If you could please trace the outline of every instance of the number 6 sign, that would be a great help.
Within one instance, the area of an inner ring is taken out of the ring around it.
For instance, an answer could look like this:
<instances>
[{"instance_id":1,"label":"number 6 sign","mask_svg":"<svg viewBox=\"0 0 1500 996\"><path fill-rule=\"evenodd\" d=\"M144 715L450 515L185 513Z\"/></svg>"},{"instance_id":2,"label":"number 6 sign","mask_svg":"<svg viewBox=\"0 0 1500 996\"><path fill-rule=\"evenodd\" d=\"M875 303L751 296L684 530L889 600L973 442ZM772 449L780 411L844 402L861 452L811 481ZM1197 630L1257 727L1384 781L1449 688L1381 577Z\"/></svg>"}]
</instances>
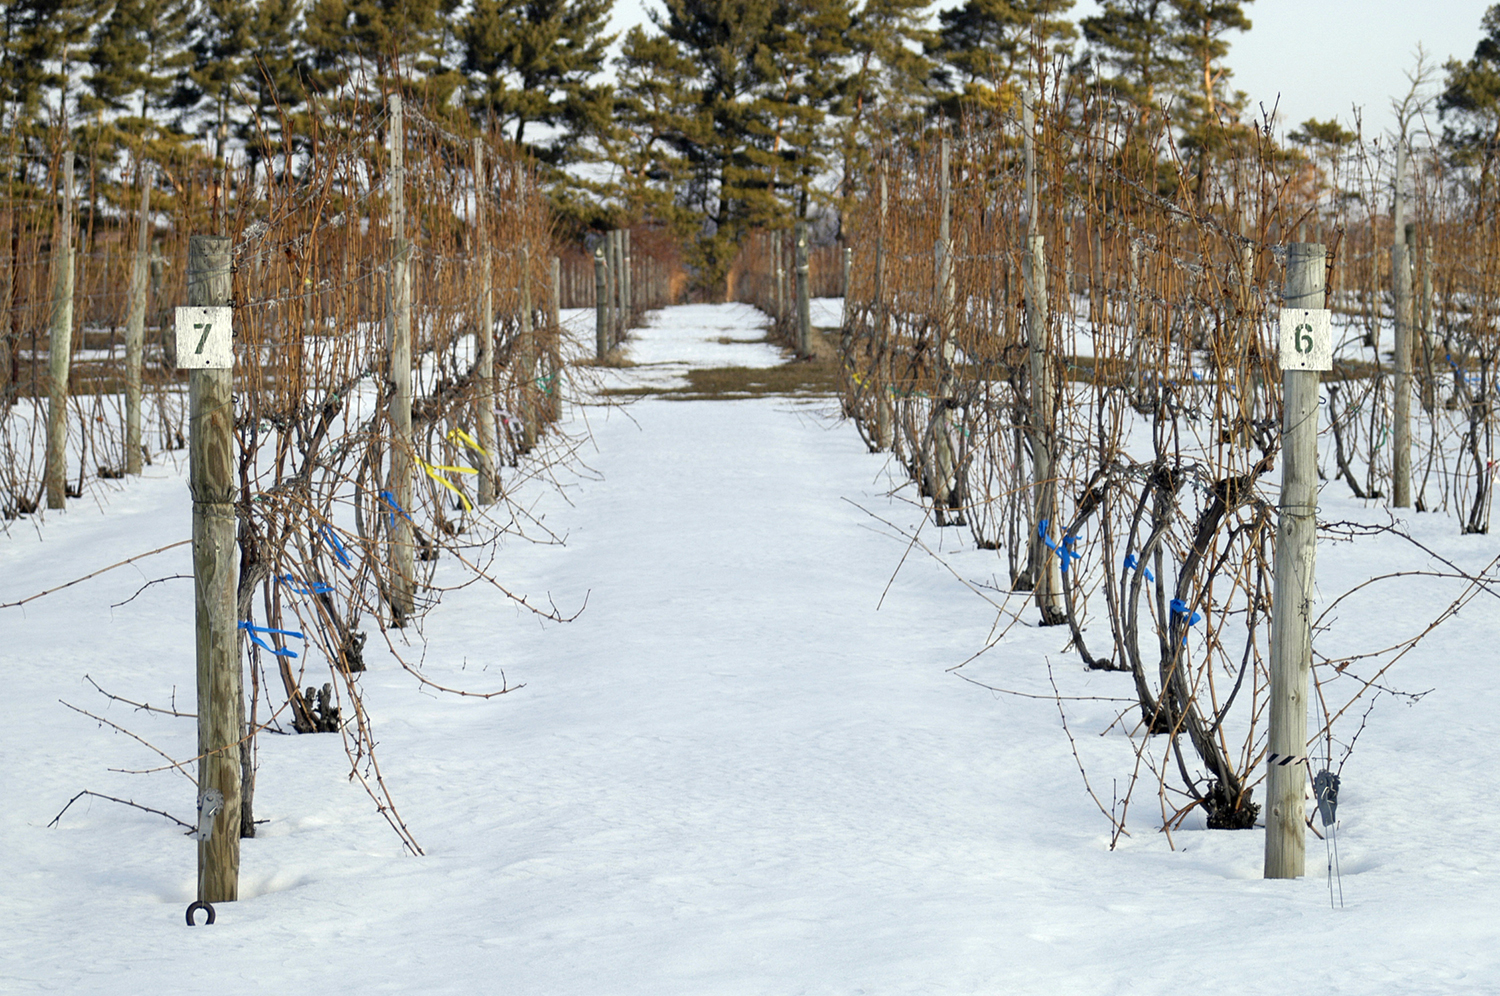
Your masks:
<instances>
[{"instance_id":1,"label":"number 6 sign","mask_svg":"<svg viewBox=\"0 0 1500 996\"><path fill-rule=\"evenodd\" d=\"M232 334L232 321L233 309L229 307L178 307L175 314L177 367L181 369L231 369L233 365Z\"/></svg>"},{"instance_id":2,"label":"number 6 sign","mask_svg":"<svg viewBox=\"0 0 1500 996\"><path fill-rule=\"evenodd\" d=\"M1280 328L1279 365L1282 370L1310 370L1323 371L1332 369L1332 344L1330 312L1326 309L1282 309L1280 313Z\"/></svg>"}]
</instances>

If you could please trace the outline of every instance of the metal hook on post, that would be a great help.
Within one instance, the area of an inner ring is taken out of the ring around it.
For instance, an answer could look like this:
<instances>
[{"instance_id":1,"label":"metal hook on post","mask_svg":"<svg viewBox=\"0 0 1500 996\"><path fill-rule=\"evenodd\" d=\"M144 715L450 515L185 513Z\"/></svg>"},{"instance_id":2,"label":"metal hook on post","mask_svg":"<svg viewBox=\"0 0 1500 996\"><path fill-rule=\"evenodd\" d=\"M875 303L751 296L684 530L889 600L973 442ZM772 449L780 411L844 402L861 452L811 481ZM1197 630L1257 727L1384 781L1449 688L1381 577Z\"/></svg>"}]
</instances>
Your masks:
<instances>
[{"instance_id":1,"label":"metal hook on post","mask_svg":"<svg viewBox=\"0 0 1500 996\"><path fill-rule=\"evenodd\" d=\"M224 808L224 795L218 788L210 787L200 794L198 806L198 828L188 835L200 843L205 843L211 839L215 818ZM203 874L200 866L197 898L186 910L186 921L189 926L196 926L195 915L200 909L206 912L205 925L213 924L217 917L212 904L204 900L204 887Z\"/></svg>"}]
</instances>

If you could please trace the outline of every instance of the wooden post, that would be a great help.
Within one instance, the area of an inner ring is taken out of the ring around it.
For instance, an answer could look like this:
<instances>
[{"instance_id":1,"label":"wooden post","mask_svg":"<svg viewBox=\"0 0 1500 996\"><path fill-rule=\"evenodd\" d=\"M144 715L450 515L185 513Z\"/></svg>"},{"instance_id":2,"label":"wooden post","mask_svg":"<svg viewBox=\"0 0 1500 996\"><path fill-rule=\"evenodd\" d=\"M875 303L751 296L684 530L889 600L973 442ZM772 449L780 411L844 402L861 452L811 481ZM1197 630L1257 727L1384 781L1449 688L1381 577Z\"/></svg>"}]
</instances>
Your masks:
<instances>
[{"instance_id":1,"label":"wooden post","mask_svg":"<svg viewBox=\"0 0 1500 996\"><path fill-rule=\"evenodd\" d=\"M1424 411L1430 414L1435 408L1436 396L1435 351L1432 340L1433 329L1432 314L1433 288L1433 252L1431 235L1427 235L1422 240L1422 277L1420 307L1420 337L1422 352L1423 373L1421 388L1421 403Z\"/></svg>"},{"instance_id":2,"label":"wooden post","mask_svg":"<svg viewBox=\"0 0 1500 996\"><path fill-rule=\"evenodd\" d=\"M624 341L626 331L623 307L623 240L621 230L615 229L609 232L611 300L611 321L613 333L613 342L618 345Z\"/></svg>"},{"instance_id":3,"label":"wooden post","mask_svg":"<svg viewBox=\"0 0 1500 996\"><path fill-rule=\"evenodd\" d=\"M472 220L476 253L478 257L480 285L475 373L479 386L475 401L478 438L484 453L478 456L480 474L477 487L478 504L484 505L493 504L498 496L496 476L497 430L495 416L493 280L492 259L488 237L487 213L485 209L486 189L482 139L476 136L473 140L474 198L474 215Z\"/></svg>"},{"instance_id":4,"label":"wooden post","mask_svg":"<svg viewBox=\"0 0 1500 996\"><path fill-rule=\"evenodd\" d=\"M223 794L223 808L216 818L210 840L198 844L198 865L204 902L236 901L238 890L241 790L242 687L235 600L237 569L232 383L231 369L193 369L190 374L190 425L189 458L194 576L199 772L199 793L214 787ZM193 236L189 241L187 284L188 306L228 306L231 302L232 239L216 236Z\"/></svg>"},{"instance_id":5,"label":"wooden post","mask_svg":"<svg viewBox=\"0 0 1500 996\"><path fill-rule=\"evenodd\" d=\"M945 525L952 495L951 485L954 469L948 430L948 412L954 391L952 366L955 358L953 299L954 293L951 258L951 145L949 135L943 134L940 145L939 235L934 250L938 344L937 389L932 418L932 436L930 480L937 526Z\"/></svg>"},{"instance_id":6,"label":"wooden post","mask_svg":"<svg viewBox=\"0 0 1500 996\"><path fill-rule=\"evenodd\" d=\"M627 228L620 231L621 259L621 282L622 334L634 325L634 302L632 276L631 231Z\"/></svg>"},{"instance_id":7,"label":"wooden post","mask_svg":"<svg viewBox=\"0 0 1500 996\"><path fill-rule=\"evenodd\" d=\"M882 169L879 176L879 220L876 239L875 270L872 306L874 327L875 374L873 381L876 392L876 442L880 449L889 451L893 444L892 386L890 375L893 365L891 361L884 301L884 284L886 256L884 241L888 210L888 184L886 172Z\"/></svg>"},{"instance_id":8,"label":"wooden post","mask_svg":"<svg viewBox=\"0 0 1500 996\"><path fill-rule=\"evenodd\" d=\"M810 288L810 264L808 240L808 226L806 220L798 220L795 225L795 254L797 309L797 352L800 357L807 357L811 355L811 327L809 294Z\"/></svg>"},{"instance_id":9,"label":"wooden post","mask_svg":"<svg viewBox=\"0 0 1500 996\"><path fill-rule=\"evenodd\" d=\"M393 242L393 266L390 315L388 325L388 410L392 428L389 488L402 511L382 508L390 527L390 604L393 625L401 628L414 609L415 575L413 522L410 517L413 505L412 362L409 248L405 235L404 180L404 127L401 95L390 95L391 178L391 219Z\"/></svg>"},{"instance_id":10,"label":"wooden post","mask_svg":"<svg viewBox=\"0 0 1500 996\"><path fill-rule=\"evenodd\" d=\"M1033 458L1033 486L1037 529L1056 530L1061 544L1063 524L1056 519L1056 477L1053 459L1054 414L1053 399L1054 389L1050 359L1050 341L1046 278L1045 235L1035 234L1028 237L1028 252L1023 258L1023 276L1025 280L1029 371L1031 390L1031 431ZM1035 600L1043 625L1059 625L1066 621L1065 617L1060 558L1034 533L1031 540Z\"/></svg>"},{"instance_id":11,"label":"wooden post","mask_svg":"<svg viewBox=\"0 0 1500 996\"><path fill-rule=\"evenodd\" d=\"M546 404L538 381L539 351L535 332L530 289L530 267L529 246L523 243L520 249L521 268L519 281L520 311L521 378L522 424L522 450L528 452L534 447L538 438L538 425Z\"/></svg>"},{"instance_id":12,"label":"wooden post","mask_svg":"<svg viewBox=\"0 0 1500 996\"><path fill-rule=\"evenodd\" d=\"M1411 456L1410 413L1412 379L1411 302L1412 293L1410 264L1405 229L1405 184L1407 165L1407 149L1404 137L1398 140L1394 203L1394 229L1391 259L1393 287L1395 338L1393 416L1392 485L1392 507L1410 508Z\"/></svg>"},{"instance_id":13,"label":"wooden post","mask_svg":"<svg viewBox=\"0 0 1500 996\"><path fill-rule=\"evenodd\" d=\"M548 419L554 421L559 420L562 416L561 379L563 366L561 358L561 343L562 333L560 321L560 259L554 255L550 259L549 271L550 277L547 316L547 373L549 389Z\"/></svg>"},{"instance_id":14,"label":"wooden post","mask_svg":"<svg viewBox=\"0 0 1500 996\"><path fill-rule=\"evenodd\" d=\"M1311 661L1311 628L1316 534L1318 397L1320 376L1316 370L1283 370L1282 479L1275 550L1270 675L1269 753L1293 762L1268 765L1265 817L1266 831L1264 874L1265 878L1299 878L1305 871L1305 763L1294 759L1305 757L1307 742L1308 681ZM1294 243L1288 249L1284 306L1291 308L1320 308L1324 307L1325 249L1320 244Z\"/></svg>"},{"instance_id":15,"label":"wooden post","mask_svg":"<svg viewBox=\"0 0 1500 996\"><path fill-rule=\"evenodd\" d=\"M46 439L45 470L47 505L48 509L64 509L66 505L67 443L67 416L72 340L74 277L74 256L72 246L73 172L73 151L69 146L63 153L62 202L58 237L54 252L53 275L54 283L49 344L49 400Z\"/></svg>"},{"instance_id":16,"label":"wooden post","mask_svg":"<svg viewBox=\"0 0 1500 996\"><path fill-rule=\"evenodd\" d=\"M774 323L779 327L785 320L785 276L782 255L781 237L779 232L767 234L774 273L775 287L775 306Z\"/></svg>"},{"instance_id":17,"label":"wooden post","mask_svg":"<svg viewBox=\"0 0 1500 996\"><path fill-rule=\"evenodd\" d=\"M596 360L602 362L607 358L610 346L609 311L608 306L608 281L605 243L601 242L594 250L594 256L596 327Z\"/></svg>"},{"instance_id":18,"label":"wooden post","mask_svg":"<svg viewBox=\"0 0 1500 996\"><path fill-rule=\"evenodd\" d=\"M143 164L139 167L141 195L137 248L133 264L130 301L125 334L125 385L126 409L125 472L132 475L140 475L142 467L141 408L144 331L149 265L149 237L150 227L149 202L153 173L150 167Z\"/></svg>"}]
</instances>

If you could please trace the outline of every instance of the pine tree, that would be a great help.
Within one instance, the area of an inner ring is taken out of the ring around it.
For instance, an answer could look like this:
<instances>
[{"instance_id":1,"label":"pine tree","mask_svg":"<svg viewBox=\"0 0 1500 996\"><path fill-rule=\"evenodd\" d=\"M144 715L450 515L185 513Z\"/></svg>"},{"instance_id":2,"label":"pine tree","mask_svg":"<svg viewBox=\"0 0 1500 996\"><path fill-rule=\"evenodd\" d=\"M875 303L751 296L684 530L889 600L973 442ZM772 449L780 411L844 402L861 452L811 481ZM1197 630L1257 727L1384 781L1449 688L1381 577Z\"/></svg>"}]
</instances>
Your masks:
<instances>
[{"instance_id":1,"label":"pine tree","mask_svg":"<svg viewBox=\"0 0 1500 996\"><path fill-rule=\"evenodd\" d=\"M426 102L431 109L445 107L456 83L445 62L449 23L459 0L315 0L307 11L303 39L310 50L313 70L308 79L317 83L321 92L335 92L348 84L372 93L386 92L399 84L409 87L414 80L436 85L425 89Z\"/></svg>"},{"instance_id":2,"label":"pine tree","mask_svg":"<svg viewBox=\"0 0 1500 996\"><path fill-rule=\"evenodd\" d=\"M667 14L658 20L659 40L646 45L644 33L637 37L622 69L637 78L654 77L659 94L669 94L670 112L652 121L659 134L655 146L670 150L671 166L658 170L679 180L674 205L696 222L688 259L699 271L700 284L719 292L743 236L751 227L776 223L782 212L775 195L775 170L768 167L765 151L776 135L776 112L781 104L766 92L766 73L776 65L769 45L779 5L775 0L666 0ZM631 91L623 87L622 116L632 112ZM622 128L636 126L628 117L621 121Z\"/></svg>"},{"instance_id":3,"label":"pine tree","mask_svg":"<svg viewBox=\"0 0 1500 996\"><path fill-rule=\"evenodd\" d=\"M463 51L463 68L471 94L470 105L475 116L496 121L515 141L549 164L560 165L577 160L583 141L600 129L608 112L608 89L592 82L600 72L615 36L603 34L614 0L476 0L457 32ZM532 142L526 144L530 125Z\"/></svg>"},{"instance_id":4,"label":"pine tree","mask_svg":"<svg viewBox=\"0 0 1500 996\"><path fill-rule=\"evenodd\" d=\"M1184 147L1199 153L1201 173L1208 159L1249 141L1249 130L1239 121L1246 102L1245 94L1229 90L1228 81L1232 73L1223 61L1230 48L1226 35L1231 31L1250 31L1251 23L1243 10L1243 4L1251 0L1175 0L1173 44L1180 54L1185 74L1183 91L1179 94L1175 120L1182 133Z\"/></svg>"},{"instance_id":5,"label":"pine tree","mask_svg":"<svg viewBox=\"0 0 1500 996\"><path fill-rule=\"evenodd\" d=\"M1474 54L1466 63L1453 59L1444 64L1446 79L1438 103L1440 118L1444 119L1444 143L1465 161L1487 161L1500 146L1500 4L1495 4L1486 11L1480 25L1483 36L1476 46Z\"/></svg>"},{"instance_id":6,"label":"pine tree","mask_svg":"<svg viewBox=\"0 0 1500 996\"><path fill-rule=\"evenodd\" d=\"M187 82L180 88L177 103L185 115L202 117L201 127L212 135L215 158L222 161L230 131L230 113L234 98L234 87L244 79L254 51L260 40L254 32L256 11L249 0L206 0L189 47L194 59L187 72Z\"/></svg>"},{"instance_id":7,"label":"pine tree","mask_svg":"<svg viewBox=\"0 0 1500 996\"><path fill-rule=\"evenodd\" d=\"M180 105L180 98L194 55L187 46L187 26L193 11L191 0L117 0L114 7L97 32L86 54L91 70L77 104L80 114L94 116L89 129L89 143L95 148L128 149L134 156L146 156L160 163L182 155L190 137L171 123L171 110Z\"/></svg>"},{"instance_id":8,"label":"pine tree","mask_svg":"<svg viewBox=\"0 0 1500 996\"><path fill-rule=\"evenodd\" d=\"M923 50L936 44L937 36L926 27L931 0L867 0L854 16L847 35L853 66L841 84L843 97L842 172L840 212L841 219L855 195L857 181L868 165L871 148L894 128L916 129L928 97L928 81L935 67Z\"/></svg>"},{"instance_id":9,"label":"pine tree","mask_svg":"<svg viewBox=\"0 0 1500 996\"><path fill-rule=\"evenodd\" d=\"M626 33L617 64L612 116L617 124L602 134L603 152L621 173L614 188L622 199L625 215L631 219L648 219L664 224L682 241L693 239L697 214L690 205L699 199L688 192L696 174L687 154L692 145L684 139L697 134L701 99L692 84L697 77L697 67L670 39L637 26Z\"/></svg>"},{"instance_id":10,"label":"pine tree","mask_svg":"<svg viewBox=\"0 0 1500 996\"><path fill-rule=\"evenodd\" d=\"M934 85L946 93L938 106L953 118L965 112L992 116L1011 112L1026 81L1042 74L1053 56L1069 53L1078 30L1063 16L1074 6L1074 0L967 0L963 5L940 12L938 36L928 53L938 61L933 72Z\"/></svg>"},{"instance_id":11,"label":"pine tree","mask_svg":"<svg viewBox=\"0 0 1500 996\"><path fill-rule=\"evenodd\" d=\"M1080 26L1094 63L1096 80L1102 88L1121 102L1151 115L1161 102L1170 100L1183 90L1188 68L1174 40L1174 3L1170 0L1101 0L1099 15L1082 19Z\"/></svg>"},{"instance_id":12,"label":"pine tree","mask_svg":"<svg viewBox=\"0 0 1500 996\"><path fill-rule=\"evenodd\" d=\"M326 92L331 81L319 79L307 68L298 28L302 10L302 0L259 0L254 7L249 31L257 43L242 67L236 90L245 106L245 115L235 132L244 145L252 176L263 162L269 163L286 152L287 126L306 134L307 128L297 129L309 92Z\"/></svg>"}]
</instances>

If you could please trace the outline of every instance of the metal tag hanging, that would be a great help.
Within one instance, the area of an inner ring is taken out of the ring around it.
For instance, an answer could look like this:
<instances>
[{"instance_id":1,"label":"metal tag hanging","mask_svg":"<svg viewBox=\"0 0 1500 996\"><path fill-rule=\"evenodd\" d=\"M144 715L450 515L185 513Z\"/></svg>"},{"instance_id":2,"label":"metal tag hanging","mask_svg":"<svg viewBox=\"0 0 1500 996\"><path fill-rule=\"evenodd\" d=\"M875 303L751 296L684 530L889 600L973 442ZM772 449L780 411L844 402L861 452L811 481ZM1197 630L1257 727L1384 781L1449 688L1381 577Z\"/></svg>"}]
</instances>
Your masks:
<instances>
[{"instance_id":1,"label":"metal tag hanging","mask_svg":"<svg viewBox=\"0 0 1500 996\"><path fill-rule=\"evenodd\" d=\"M1335 822L1340 781L1339 776L1328 770L1315 773L1313 780L1313 791L1322 824L1327 827Z\"/></svg>"}]
</instances>

